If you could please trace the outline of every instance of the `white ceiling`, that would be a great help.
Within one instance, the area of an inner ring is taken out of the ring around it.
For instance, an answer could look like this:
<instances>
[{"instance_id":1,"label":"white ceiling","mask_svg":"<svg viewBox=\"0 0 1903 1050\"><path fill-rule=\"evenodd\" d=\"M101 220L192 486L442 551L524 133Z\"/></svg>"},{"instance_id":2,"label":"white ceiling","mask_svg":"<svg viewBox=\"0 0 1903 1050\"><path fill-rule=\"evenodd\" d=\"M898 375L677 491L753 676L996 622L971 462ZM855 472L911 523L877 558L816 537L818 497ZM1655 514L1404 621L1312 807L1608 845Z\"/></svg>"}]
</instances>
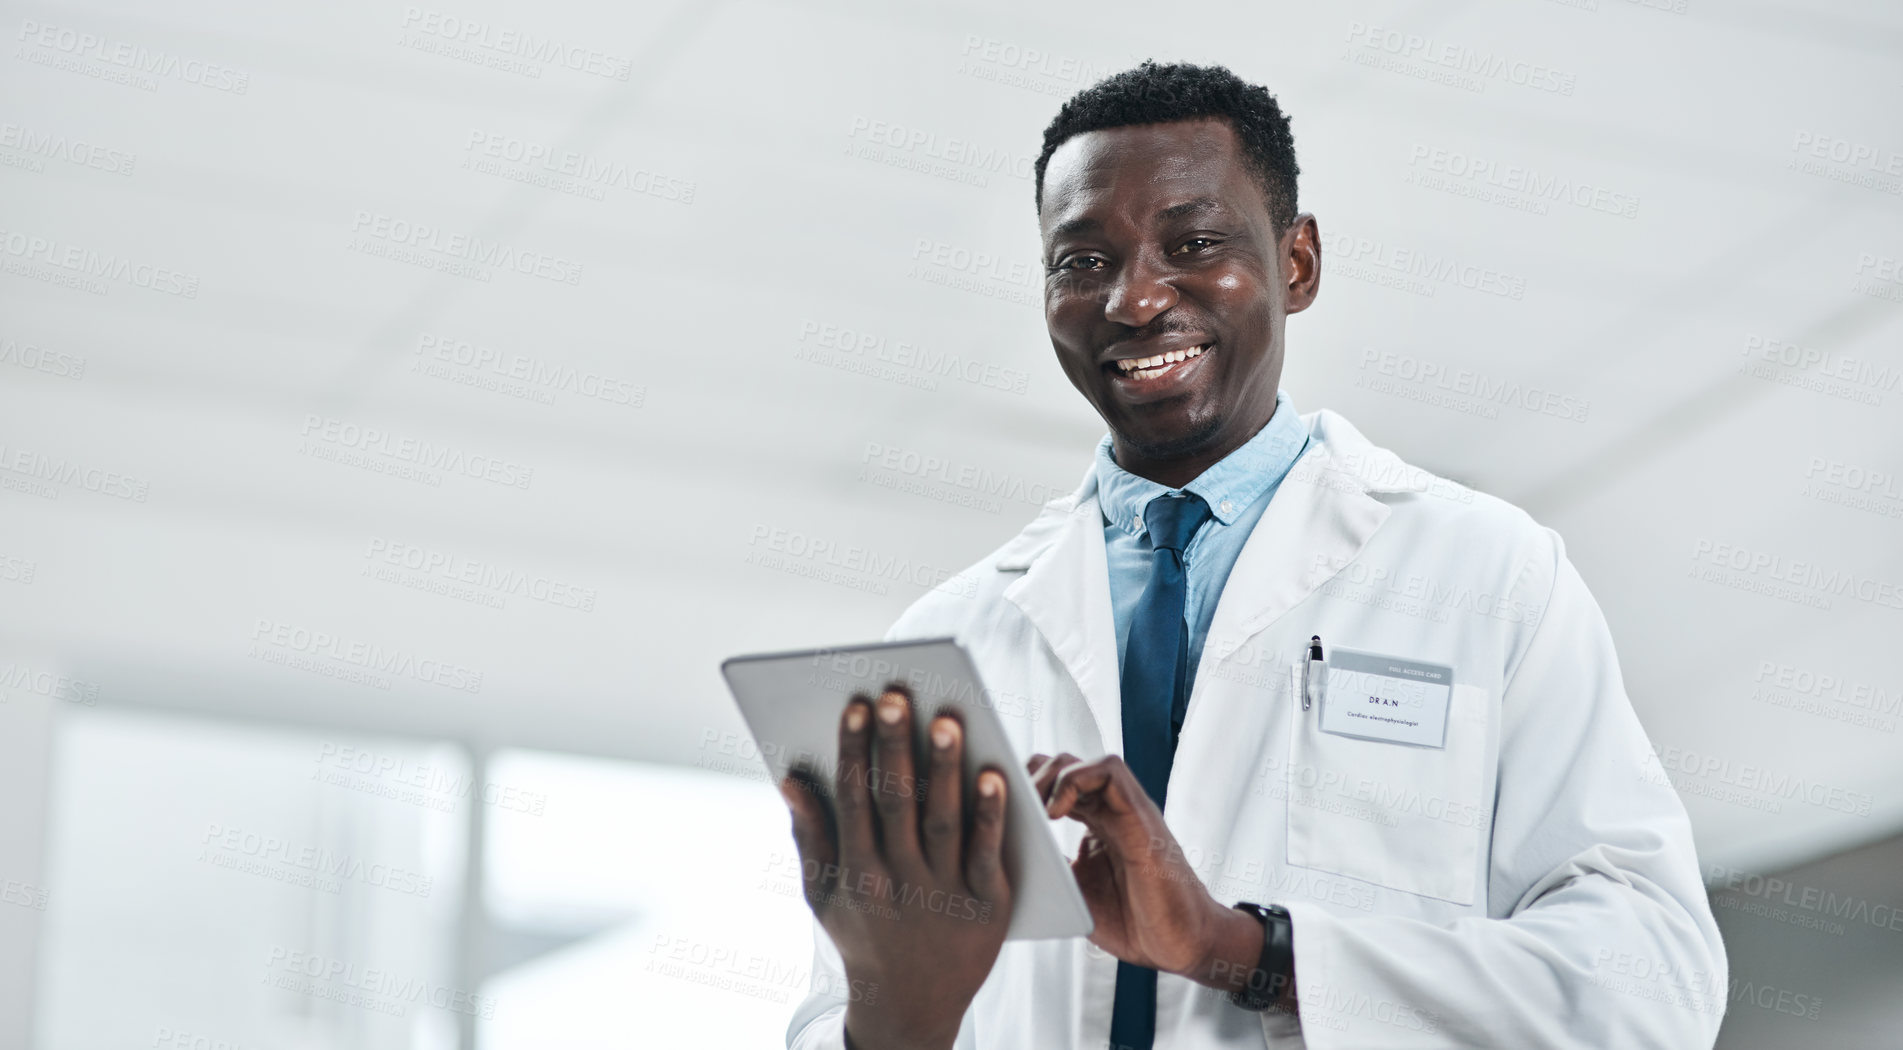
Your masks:
<instances>
[{"instance_id":1,"label":"white ceiling","mask_svg":"<svg viewBox=\"0 0 1903 1050\"><path fill-rule=\"evenodd\" d=\"M1903 691L1903 610L1839 596L1827 611L1690 578L1697 543L1725 543L1903 586L1895 497L1858 510L1801 493L1814 460L1903 474L1902 387L1868 405L1790 385L1818 369L1744 373L1756 338L1903 369L1903 284L1856 285L1860 257L1903 257L1903 138L1893 106L1903 67L1903 10L1883 4L1554 3L1094 6L1087 17L1005 3L421 4L346 2L295 8L202 2L19 5L0 66L0 124L136 155L128 175L0 148L0 230L197 276L193 299L108 279L99 295L19 273L20 255L0 255L0 339L85 359L79 379L27 369L0 353L0 445L144 481L143 503L58 484L53 497L0 488L0 566L32 564L31 583L0 577L0 663L77 675L117 704L695 764L741 727L715 669L731 653L876 637L923 588L903 578L867 591L748 563L775 529L949 574L994 547L1085 468L1101 425L1054 366L1031 285L1008 279L1037 255L1028 163L1057 104L1092 77L1148 57L1222 62L1275 90L1295 121L1304 208L1317 213L1329 247L1322 300L1291 324L1287 387L1302 410L1332 406L1403 456L1519 503L1561 532L1612 622L1633 700L1655 742L1875 797L1867 816L1785 801L1780 813L1689 795L1703 851L1728 863L1780 863L1903 827L1899 734L1753 700L1763 662ZM581 264L576 285L499 269L480 282L351 249L379 215ZM1638 200L1631 218L1561 202L1539 215L1410 182L1435 149L1533 169ZM1582 423L1503 406L1489 419L1369 388L1383 353L1554 391L1589 405ZM516 595L493 608L365 576L369 552L412 546L592 593L590 612ZM481 672L479 693L398 677L381 689L266 662L276 624ZM452 474L435 486L325 459L324 419L534 470L526 489ZM694 187L691 203L619 185L593 199L472 169L473 142L569 151ZM432 337L640 388L638 406L561 390L544 404L430 374ZM833 327L1029 375L1020 392L947 378L924 390L910 365L870 376L799 357ZM593 50L626 80L536 62L533 77L419 48L442 18ZM862 479L873 446L998 473L1030 495L978 508ZM1344 267L1357 240L1480 266L1524 285L1517 301L1440 282L1396 291ZM242 94L158 73L149 90L99 78L123 67L61 51L81 34L244 73ZM953 178L908 169L918 152L869 146L874 121L1004 154L1006 171L944 161ZM1801 170L1796 142L1872 146L1886 191ZM1426 81L1421 53L1504 60L1475 90ZM998 259L962 288L931 256ZM1514 84L1512 71L1537 68L1566 94ZM1399 72L1372 39L1406 47L1419 46Z\"/></svg>"}]
</instances>

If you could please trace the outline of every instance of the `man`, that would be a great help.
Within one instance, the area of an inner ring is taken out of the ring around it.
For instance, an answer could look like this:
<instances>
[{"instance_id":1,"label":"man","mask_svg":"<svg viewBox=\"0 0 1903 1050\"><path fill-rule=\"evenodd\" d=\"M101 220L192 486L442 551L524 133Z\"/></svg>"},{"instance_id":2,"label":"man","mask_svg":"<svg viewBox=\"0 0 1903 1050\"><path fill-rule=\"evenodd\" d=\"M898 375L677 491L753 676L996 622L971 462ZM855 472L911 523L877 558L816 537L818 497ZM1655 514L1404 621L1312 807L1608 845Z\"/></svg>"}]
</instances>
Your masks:
<instances>
[{"instance_id":1,"label":"man","mask_svg":"<svg viewBox=\"0 0 1903 1050\"><path fill-rule=\"evenodd\" d=\"M1013 899L1000 860L1004 778L986 770L962 798L959 723L911 707L904 689L849 700L842 714L835 801L792 778L783 785L820 927L813 994L797 1009L787 1039L796 1048L1495 1047L1710 1047L1722 1012L1725 956L1700 884L1688 822L1629 706L1604 620L1554 534L1509 505L1409 467L1329 411L1299 417L1279 389L1287 316L1313 304L1321 277L1318 222L1296 208L1296 165L1287 121L1270 94L1220 68L1144 63L1071 98L1047 130L1036 173L1048 326L1060 366L1110 429L1080 487L971 569L977 600L929 593L899 618L887 638L958 636L995 694L1033 700L1007 724L1068 847L1096 928L1088 940L1003 942ZM854 907L868 883L983 901L982 917L912 904ZM912 718L932 717L927 754L912 754Z\"/></svg>"}]
</instances>

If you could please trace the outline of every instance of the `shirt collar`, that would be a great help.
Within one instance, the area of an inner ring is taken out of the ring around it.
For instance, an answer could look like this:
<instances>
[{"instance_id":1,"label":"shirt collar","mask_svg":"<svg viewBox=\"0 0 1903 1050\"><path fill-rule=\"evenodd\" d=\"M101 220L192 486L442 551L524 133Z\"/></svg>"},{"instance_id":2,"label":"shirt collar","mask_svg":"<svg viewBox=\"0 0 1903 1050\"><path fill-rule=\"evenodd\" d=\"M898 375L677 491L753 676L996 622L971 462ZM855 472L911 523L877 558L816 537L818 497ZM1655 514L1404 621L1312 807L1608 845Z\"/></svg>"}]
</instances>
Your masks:
<instances>
[{"instance_id":1,"label":"shirt collar","mask_svg":"<svg viewBox=\"0 0 1903 1050\"><path fill-rule=\"evenodd\" d=\"M1305 448L1310 432L1284 392L1278 391L1276 407L1271 419L1253 437L1182 488L1172 489L1124 470L1113 460L1111 435L1106 434L1097 445L1095 472L1099 500L1106 522L1113 523L1135 536L1144 533L1140 512L1156 496L1191 491L1205 500L1217 521L1230 526L1273 485L1285 475Z\"/></svg>"}]
</instances>

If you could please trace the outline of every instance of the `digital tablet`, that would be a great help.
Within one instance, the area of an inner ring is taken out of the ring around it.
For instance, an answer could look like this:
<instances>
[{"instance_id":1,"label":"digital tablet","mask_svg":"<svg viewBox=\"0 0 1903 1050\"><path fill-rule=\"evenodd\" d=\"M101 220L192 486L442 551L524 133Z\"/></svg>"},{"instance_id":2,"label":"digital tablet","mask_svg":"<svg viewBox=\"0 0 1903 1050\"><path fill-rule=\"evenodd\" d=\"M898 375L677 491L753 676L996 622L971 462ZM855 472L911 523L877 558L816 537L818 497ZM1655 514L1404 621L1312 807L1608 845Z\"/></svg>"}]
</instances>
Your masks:
<instances>
[{"instance_id":1,"label":"digital tablet","mask_svg":"<svg viewBox=\"0 0 1903 1050\"><path fill-rule=\"evenodd\" d=\"M970 813L977 771L994 765L1008 780L1003 862L1015 895L1006 939L1050 939L1089 935L1094 925L1055 832L1027 775L1024 758L1014 752L968 653L950 637L732 657L720 667L776 785L795 766L804 763L817 772L830 804L841 714L854 691L876 699L888 682L902 681L912 693L917 754L923 754L931 718L941 709L955 709L963 723L965 808Z\"/></svg>"}]
</instances>

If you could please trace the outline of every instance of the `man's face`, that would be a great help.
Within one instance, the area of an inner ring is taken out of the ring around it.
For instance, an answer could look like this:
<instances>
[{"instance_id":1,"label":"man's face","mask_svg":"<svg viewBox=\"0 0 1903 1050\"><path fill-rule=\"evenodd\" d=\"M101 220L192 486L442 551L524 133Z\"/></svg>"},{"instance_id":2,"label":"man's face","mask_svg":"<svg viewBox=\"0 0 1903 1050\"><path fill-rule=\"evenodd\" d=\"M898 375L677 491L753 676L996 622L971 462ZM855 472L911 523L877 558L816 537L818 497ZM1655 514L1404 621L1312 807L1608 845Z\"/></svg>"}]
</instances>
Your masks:
<instances>
[{"instance_id":1,"label":"man's face","mask_svg":"<svg viewBox=\"0 0 1903 1050\"><path fill-rule=\"evenodd\" d=\"M1068 377L1111 428L1119 464L1212 463L1252 436L1272 416L1282 363L1284 318L1311 303L1320 273L1314 219L1303 214L1278 240L1262 191L1245 169L1238 139L1225 120L1202 119L1092 131L1064 141L1048 162L1040 220L1047 271L1044 311L1055 351ZM1126 364L1163 354L1183 359L1135 371Z\"/></svg>"}]
</instances>

